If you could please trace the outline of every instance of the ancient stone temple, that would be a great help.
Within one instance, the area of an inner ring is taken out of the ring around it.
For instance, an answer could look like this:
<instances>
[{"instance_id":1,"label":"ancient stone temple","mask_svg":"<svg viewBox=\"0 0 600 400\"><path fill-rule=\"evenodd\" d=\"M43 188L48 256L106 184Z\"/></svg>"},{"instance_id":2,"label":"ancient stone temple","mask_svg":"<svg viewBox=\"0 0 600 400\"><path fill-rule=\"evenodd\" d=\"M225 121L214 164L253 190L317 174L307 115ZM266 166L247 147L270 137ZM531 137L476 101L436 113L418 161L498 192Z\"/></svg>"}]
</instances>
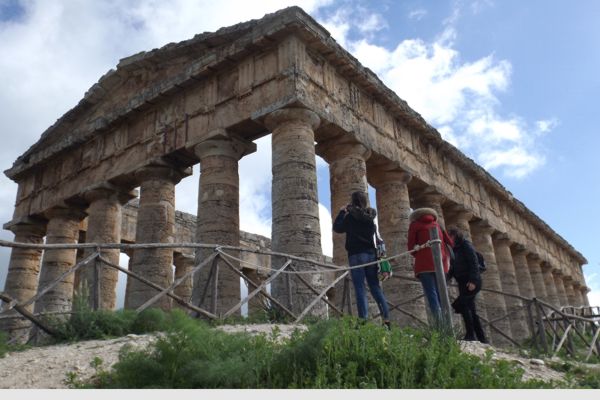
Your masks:
<instances>
[{"instance_id":1,"label":"ancient stone temple","mask_svg":"<svg viewBox=\"0 0 600 400\"><path fill-rule=\"evenodd\" d=\"M581 270L586 259L483 169L442 138L439 133L333 39L327 31L299 8L293 7L253 20L125 58L89 89L82 100L42 134L40 138L4 173L18 184L14 215L3 227L14 232L16 243L115 243L178 243L182 236L177 232L175 187L198 162L201 167L196 225L186 240L236 246L243 240L239 230L239 160L256 150L253 141L265 135L272 135L272 250L318 261L322 259L315 156L319 155L329 163L332 214L348 201L351 191L375 188L380 231L391 255L405 252L409 210L424 206L436 209L443 224L461 227L485 257L489 268L484 277L484 287L531 298L537 297L558 306L587 304L587 287ZM21 302L76 263L77 249L38 250L14 248L11 255L5 291ZM202 250L192 254L168 248L136 249L131 255L129 268L164 288L181 272L208 256ZM32 305L35 312L63 311L70 309L75 278L71 276ZM520 301L488 293L482 295L483 315L492 320L521 306ZM127 286L126 307L137 308L155 294L155 290L131 280ZM420 288L408 280L393 280L384 286L390 302L398 303ZM239 276L220 276L219 292L224 294L223 310L239 301ZM102 308L114 308L115 271L101 270ZM518 339L526 336L529 329L521 317L502 320L498 324ZM199 301L205 277L200 274L177 290ZM342 235L334 234L334 262L339 265L347 263ZM134 217L124 211L124 204L139 195ZM408 263L396 262L398 276L413 274ZM414 315L425 315L423 303L408 305ZM327 279L315 274L311 284L325 288ZM119 251L103 250L104 257L118 262ZM291 282L296 297L308 296L302 287ZM392 317L401 324L408 323L406 315L396 312ZM173 306L167 296L155 305L167 309ZM124 217L136 228L123 228ZM85 269L76 279L87 281ZM273 295L282 296L274 281Z\"/></svg>"}]
</instances>

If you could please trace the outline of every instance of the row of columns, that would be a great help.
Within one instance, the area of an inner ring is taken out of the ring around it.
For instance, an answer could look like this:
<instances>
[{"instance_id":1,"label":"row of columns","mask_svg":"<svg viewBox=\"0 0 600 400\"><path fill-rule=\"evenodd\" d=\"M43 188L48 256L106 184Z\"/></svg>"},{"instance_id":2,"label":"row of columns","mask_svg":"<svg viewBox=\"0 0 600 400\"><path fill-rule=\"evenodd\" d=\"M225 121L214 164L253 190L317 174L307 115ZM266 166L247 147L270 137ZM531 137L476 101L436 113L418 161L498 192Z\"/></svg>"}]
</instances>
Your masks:
<instances>
[{"instance_id":1,"label":"row of columns","mask_svg":"<svg viewBox=\"0 0 600 400\"><path fill-rule=\"evenodd\" d=\"M264 124L272 133L272 251L322 261L315 152L329 161L332 214L348 202L353 191L367 191L367 176L376 192L380 232L386 243L389 255L405 252L410 210L424 206L436 209L441 223L449 222L463 230L485 257L488 269L484 276L484 287L530 297L534 295L557 305L584 304L582 293L572 280L565 286L557 270L552 269L482 221L474 221L473 213L456 207L448 212L444 208L445 198L428 188L411 197L407 186L412 176L388 163L377 164L367 172L367 162L372 155L364 145L350 141L334 141L315 145L315 131L320 122L318 115L307 109L290 108L274 111L265 118ZM238 161L256 149L254 144L221 130L210 133L207 139L193 148L201 166L198 201L197 242L239 246L239 184ZM83 194L88 209L67 208L55 209L47 213L47 224L44 230L37 224L14 225L15 241L41 244L45 234L47 243L76 243L82 218L88 217L87 242L120 243L121 207L132 196L110 185L102 185ZM139 170L134 176L141 189L136 234L136 243L173 243L175 220L175 185L189 172L160 160ZM76 250L46 250L38 270L41 251L14 248L5 290L21 301L32 296L41 287L55 279L75 264ZM131 256L130 270L165 288L173 282L172 264L175 260L186 266L176 270L176 278L192 267L193 261L181 256L174 259L173 248L135 249ZM73 291L73 276L71 275L35 303L35 312L57 312L70 310ZM218 314L227 310L239 301L239 277L227 268L221 268L217 286L219 303L215 305ZM315 295L295 279L280 279L272 283L272 293L281 299L291 292L294 303L287 306L299 312ZM518 309L522 303L494 293L486 293L481 296L484 316L491 320ZM196 305L213 296L206 292L209 268L205 268L175 291L184 297L191 297ZM396 304L421 294L420 284L405 280L395 280L385 288L388 300ZM116 270L104 267L98 271L102 296L99 307L109 309L115 307ZM155 290L133 279L128 279L125 308L137 308L156 294ZM527 335L527 325L517 318L503 318L496 325L520 338ZM343 235L334 234L334 263L347 264ZM421 299L401 307L419 318L426 319L424 303ZM407 258L395 260L396 274L412 277L412 267ZM331 277L316 274L303 276L315 287L324 287ZM103 250L101 255L118 265L119 250ZM94 268L86 268L80 278L89 285L94 279ZM396 311L392 317L403 325L411 324L412 318ZM170 298L165 297L155 305L167 310L172 307ZM199 250L196 254L196 264L207 257L212 250ZM318 305L312 313L320 315L325 309ZM305 269L314 267L296 263L296 268ZM273 268L281 267L281 262L273 261Z\"/></svg>"}]
</instances>

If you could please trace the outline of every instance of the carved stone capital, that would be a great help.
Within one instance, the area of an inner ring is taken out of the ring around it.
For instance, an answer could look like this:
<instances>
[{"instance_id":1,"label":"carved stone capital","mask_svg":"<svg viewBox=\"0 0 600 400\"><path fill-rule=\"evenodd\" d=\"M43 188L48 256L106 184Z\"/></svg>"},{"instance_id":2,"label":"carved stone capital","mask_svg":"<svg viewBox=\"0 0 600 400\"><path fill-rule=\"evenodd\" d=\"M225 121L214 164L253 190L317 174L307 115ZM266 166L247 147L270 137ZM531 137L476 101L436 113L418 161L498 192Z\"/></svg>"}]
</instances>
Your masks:
<instances>
[{"instance_id":1,"label":"carved stone capital","mask_svg":"<svg viewBox=\"0 0 600 400\"><path fill-rule=\"evenodd\" d=\"M344 158L359 158L365 161L370 157L372 152L362 144L351 139L339 138L335 138L324 142L320 142L316 145L315 150L317 154L325 159L329 164Z\"/></svg>"},{"instance_id":2,"label":"carved stone capital","mask_svg":"<svg viewBox=\"0 0 600 400\"><path fill-rule=\"evenodd\" d=\"M82 193L82 197L89 203L99 200L104 199L113 198L121 204L125 204L132 199L137 197L138 193L138 190L124 191L120 189L114 185L109 183L102 183L93 186L87 189Z\"/></svg>"},{"instance_id":3,"label":"carved stone capital","mask_svg":"<svg viewBox=\"0 0 600 400\"><path fill-rule=\"evenodd\" d=\"M155 161L150 164L139 169L135 173L136 180L140 183L144 181L155 179L165 180L175 184L179 182L185 177L191 175L191 168L187 168L183 169L175 167L163 161Z\"/></svg>"},{"instance_id":4,"label":"carved stone capital","mask_svg":"<svg viewBox=\"0 0 600 400\"><path fill-rule=\"evenodd\" d=\"M446 197L442 194L432 187L428 187L423 190L419 191L411 191L411 207L414 203L415 207L414 208L431 207L435 208L436 205L440 207L446 201Z\"/></svg>"},{"instance_id":5,"label":"carved stone capital","mask_svg":"<svg viewBox=\"0 0 600 400\"><path fill-rule=\"evenodd\" d=\"M272 112L265 117L265 126L271 131L284 124L292 122L299 122L308 125L314 131L320 124L320 117L314 112L304 108L284 108Z\"/></svg>"},{"instance_id":6,"label":"carved stone capital","mask_svg":"<svg viewBox=\"0 0 600 400\"><path fill-rule=\"evenodd\" d=\"M49 209L44 212L44 216L48 218L49 220L57 218L73 220L80 221L87 217L87 213L80 208L74 207L54 207Z\"/></svg>"},{"instance_id":7,"label":"carved stone capital","mask_svg":"<svg viewBox=\"0 0 600 400\"><path fill-rule=\"evenodd\" d=\"M487 221L483 220L479 220L479 221L472 222L470 226L473 232L473 236L478 235L491 235L495 232L495 228L490 225Z\"/></svg>"},{"instance_id":8,"label":"carved stone capital","mask_svg":"<svg viewBox=\"0 0 600 400\"><path fill-rule=\"evenodd\" d=\"M492 234L492 236L493 240L498 244L504 246L510 247L512 243L511 239L510 238L507 233L497 231Z\"/></svg>"},{"instance_id":9,"label":"carved stone capital","mask_svg":"<svg viewBox=\"0 0 600 400\"><path fill-rule=\"evenodd\" d=\"M34 217L25 217L5 223L3 227L5 230L9 230L15 234L15 236L20 235L34 236L38 236L43 237L46 232L47 221L43 219Z\"/></svg>"},{"instance_id":10,"label":"carved stone capital","mask_svg":"<svg viewBox=\"0 0 600 400\"><path fill-rule=\"evenodd\" d=\"M514 253L518 255L523 255L527 256L528 251L526 246L520 243L514 242L511 244L511 248Z\"/></svg>"},{"instance_id":11,"label":"carved stone capital","mask_svg":"<svg viewBox=\"0 0 600 400\"><path fill-rule=\"evenodd\" d=\"M399 184L406 185L412 179L412 175L406 171L398 170L388 170L390 171L382 170L375 170L370 174L369 178L370 183L376 188L383 186L387 184Z\"/></svg>"},{"instance_id":12,"label":"carved stone capital","mask_svg":"<svg viewBox=\"0 0 600 400\"><path fill-rule=\"evenodd\" d=\"M474 216L473 212L458 204L452 204L444 209L448 214L453 219L463 222L469 222Z\"/></svg>"},{"instance_id":13,"label":"carved stone capital","mask_svg":"<svg viewBox=\"0 0 600 400\"><path fill-rule=\"evenodd\" d=\"M211 132L207 138L199 144L195 145L193 150L196 155L201 160L206 157L213 156L222 156L232 158L238 160L247 155L255 152L257 148L255 143L243 139L235 135L229 134L223 129L218 129Z\"/></svg>"}]
</instances>

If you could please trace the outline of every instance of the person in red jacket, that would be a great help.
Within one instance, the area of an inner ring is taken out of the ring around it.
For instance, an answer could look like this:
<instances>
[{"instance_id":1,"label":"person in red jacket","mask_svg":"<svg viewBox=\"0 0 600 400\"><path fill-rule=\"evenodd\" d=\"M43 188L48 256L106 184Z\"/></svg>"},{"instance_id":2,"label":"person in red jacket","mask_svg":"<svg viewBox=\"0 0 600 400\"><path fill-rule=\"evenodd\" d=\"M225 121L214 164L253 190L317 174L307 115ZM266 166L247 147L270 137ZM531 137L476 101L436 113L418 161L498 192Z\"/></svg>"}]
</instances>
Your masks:
<instances>
[{"instance_id":1,"label":"person in red jacket","mask_svg":"<svg viewBox=\"0 0 600 400\"><path fill-rule=\"evenodd\" d=\"M407 247L410 252L417 245L422 245L431 239L429 232L430 228L437 227L439 238L442 238L442 258L444 273L448 272L450 260L447 243L452 248L452 241L439 225L437 212L433 209L429 208L420 208L414 210L409 217L410 224L409 226ZM420 280L434 323L440 322L442 316L440 295L437 285L432 251L430 247L427 247L410 254L414 257L414 272L416 277Z\"/></svg>"}]
</instances>

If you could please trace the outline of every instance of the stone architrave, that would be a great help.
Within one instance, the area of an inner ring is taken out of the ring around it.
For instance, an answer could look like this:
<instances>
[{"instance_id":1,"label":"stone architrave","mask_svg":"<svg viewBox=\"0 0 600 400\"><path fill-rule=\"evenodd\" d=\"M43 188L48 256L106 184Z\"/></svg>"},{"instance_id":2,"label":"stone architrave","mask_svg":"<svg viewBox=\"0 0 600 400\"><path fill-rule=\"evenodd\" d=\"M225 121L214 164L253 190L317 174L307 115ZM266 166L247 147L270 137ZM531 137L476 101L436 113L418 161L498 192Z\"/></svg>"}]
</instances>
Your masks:
<instances>
[{"instance_id":1,"label":"stone architrave","mask_svg":"<svg viewBox=\"0 0 600 400\"><path fill-rule=\"evenodd\" d=\"M536 297L529 266L527 259L527 251L525 247L519 244L513 244L511 248L511 252L514 265L517 282L521 296L531 299Z\"/></svg>"},{"instance_id":2,"label":"stone architrave","mask_svg":"<svg viewBox=\"0 0 600 400\"><path fill-rule=\"evenodd\" d=\"M136 244L174 243L175 205L175 186L187 173L165 163L158 162L136 171L136 177L140 183L140 198L136 232ZM134 250L130 265L132 272L139 274L160 287L167 288L173 281L173 248L139 248ZM125 308L136 309L157 294L157 290L133 278L128 277L127 288L125 300ZM168 296L164 296L152 306L169 311L172 302Z\"/></svg>"},{"instance_id":3,"label":"stone architrave","mask_svg":"<svg viewBox=\"0 0 600 400\"><path fill-rule=\"evenodd\" d=\"M409 173L402 171L375 171L371 175L371 182L376 190L378 213L379 231L385 243L388 257L406 252L409 225L410 201L407 185L411 178ZM395 277L397 278L389 280L383 284L387 300L394 304L398 304L409 299L419 296L423 293L420 283L405 278L414 279L413 263L412 256L408 255L391 261ZM409 312L424 321L428 320L424 298L419 299L399 307ZM391 319L398 322L400 326L416 326L420 325L411 317L398 311L391 311Z\"/></svg>"},{"instance_id":4,"label":"stone architrave","mask_svg":"<svg viewBox=\"0 0 600 400\"><path fill-rule=\"evenodd\" d=\"M238 161L244 156L256 151L256 145L233 135L229 135L223 130L216 130L206 140L195 146L194 151L200 162L201 170L199 185L196 239L197 243L226 245L239 247L240 243L239 221L240 217L239 200L239 184ZM217 314L223 314L236 305L240 300L240 280L238 275L228 267L219 267L217 286L217 301L216 310ZM206 281L210 275L211 265L208 265L194 275L193 303L207 309L207 304L212 300L214 287L212 283L207 286ZM196 264L200 264L213 253L214 249L197 249L196 254ZM239 252L228 251L226 252L239 259ZM239 268L239 263L230 258L230 262ZM207 293L201 292L207 287Z\"/></svg>"},{"instance_id":5,"label":"stone architrave","mask_svg":"<svg viewBox=\"0 0 600 400\"><path fill-rule=\"evenodd\" d=\"M195 266L194 256L176 252L174 254L175 280L177 280L191 270ZM186 301L191 301L192 295L193 277L189 276L173 290L173 293ZM176 306L187 311L187 309L177 304Z\"/></svg>"},{"instance_id":6,"label":"stone architrave","mask_svg":"<svg viewBox=\"0 0 600 400\"><path fill-rule=\"evenodd\" d=\"M46 235L46 244L76 244L78 240L80 222L87 216L83 211L73 208L53 208L46 213L48 220ZM77 249L46 249L43 254L38 287L38 291L44 288L75 265ZM61 312L67 312L71 310L74 289L73 285L74 279L74 274L69 274L55 286L41 297L35 304L35 313Z\"/></svg>"},{"instance_id":7,"label":"stone architrave","mask_svg":"<svg viewBox=\"0 0 600 400\"><path fill-rule=\"evenodd\" d=\"M88 190L84 194L84 198L90 204L87 210L88 218L86 237L86 243L120 243L121 227L122 205L135 196L134 194L125 194L109 184L102 184ZM113 310L116 306L116 287L118 279L118 270L99 263L98 276L100 280L98 309ZM82 284L86 284L90 307L94 307L95 263L91 262L81 270L80 278ZM120 249L101 249L101 255L112 263L119 265ZM95 249L85 249L84 258L96 251Z\"/></svg>"},{"instance_id":8,"label":"stone architrave","mask_svg":"<svg viewBox=\"0 0 600 400\"><path fill-rule=\"evenodd\" d=\"M507 308L504 296L491 292L485 292L486 288L498 291L502 291L502 285L492 239L493 228L483 221L479 221L471 223L471 231L475 248L481 253L484 258L486 265L486 271L482 276L482 285L484 293L485 306L488 320L492 321L507 315ZM506 334L512 337L510 324L508 318L503 318L493 323L494 326ZM509 341L494 330L490 328L491 336L491 342L496 345L502 346L511 345Z\"/></svg>"},{"instance_id":9,"label":"stone architrave","mask_svg":"<svg viewBox=\"0 0 600 400\"><path fill-rule=\"evenodd\" d=\"M547 302L556 307L560 307L561 306L559 298L557 292L557 290L552 272L552 266L546 262L541 263L542 272L543 272L544 283L547 295L546 298Z\"/></svg>"},{"instance_id":10,"label":"stone architrave","mask_svg":"<svg viewBox=\"0 0 600 400\"><path fill-rule=\"evenodd\" d=\"M311 110L300 108L287 108L272 112L266 117L265 124L272 134L272 249L276 252L281 252L316 260L322 260L322 256L317 185L314 132L320 123L318 115ZM287 280L293 298L292 310L298 312L302 310L313 300L314 294L295 279L283 276L273 282L272 292L280 300L287 304ZM317 288L323 288L325 280L324 274L310 274L303 277ZM311 315L323 315L326 309L321 301L312 310ZM296 269L305 270L315 268L309 263L293 262ZM271 267L275 269L281 266L283 260L274 260Z\"/></svg>"},{"instance_id":11,"label":"stone architrave","mask_svg":"<svg viewBox=\"0 0 600 400\"><path fill-rule=\"evenodd\" d=\"M569 306L567 296L563 280L563 272L559 269L554 269L552 272L556 288L558 299L561 307Z\"/></svg>"},{"instance_id":12,"label":"stone architrave","mask_svg":"<svg viewBox=\"0 0 600 400\"><path fill-rule=\"evenodd\" d=\"M473 240L471 231L470 222L473 218L474 214L470 211L460 207L450 207L450 211L446 213L446 221L448 229L453 226L459 229L463 234L464 238L468 240L473 244ZM487 314L485 296L486 295L484 291L480 291L476 297L476 308L478 316L488 319ZM491 336L489 325L485 324L483 327L487 337L490 338ZM457 288L451 285L453 291L457 296L458 291ZM483 283L484 278L482 274L481 278Z\"/></svg>"},{"instance_id":13,"label":"stone architrave","mask_svg":"<svg viewBox=\"0 0 600 400\"><path fill-rule=\"evenodd\" d=\"M14 299L21 303L28 300L36 294L40 269L40 261L42 257L42 250L29 248L12 248L4 291ZM15 234L14 241L19 243L42 244L46 229L46 221L28 218L21 223L5 225L5 229L11 230ZM25 319L7 319L0 322L0 330L8 332L9 338L23 344L28 339L31 322ZM21 316L15 310L3 315L10 316ZM34 305L28 305L27 310L31 312Z\"/></svg>"},{"instance_id":14,"label":"stone architrave","mask_svg":"<svg viewBox=\"0 0 600 400\"><path fill-rule=\"evenodd\" d=\"M548 295L545 284L543 271L541 265L541 260L537 254L531 253L527 253L527 262L533 286L535 297L542 300L548 301Z\"/></svg>"},{"instance_id":15,"label":"stone architrave","mask_svg":"<svg viewBox=\"0 0 600 400\"><path fill-rule=\"evenodd\" d=\"M505 293L521 296L516 274L515 267L510 248L512 243L506 234L494 234L493 239L495 254L502 285L502 291ZM507 308L507 312L512 313L509 319L513 336L512 336L517 342L521 342L528 337L530 333L527 322L527 312L522 301L516 297L504 296L505 301Z\"/></svg>"}]
</instances>

